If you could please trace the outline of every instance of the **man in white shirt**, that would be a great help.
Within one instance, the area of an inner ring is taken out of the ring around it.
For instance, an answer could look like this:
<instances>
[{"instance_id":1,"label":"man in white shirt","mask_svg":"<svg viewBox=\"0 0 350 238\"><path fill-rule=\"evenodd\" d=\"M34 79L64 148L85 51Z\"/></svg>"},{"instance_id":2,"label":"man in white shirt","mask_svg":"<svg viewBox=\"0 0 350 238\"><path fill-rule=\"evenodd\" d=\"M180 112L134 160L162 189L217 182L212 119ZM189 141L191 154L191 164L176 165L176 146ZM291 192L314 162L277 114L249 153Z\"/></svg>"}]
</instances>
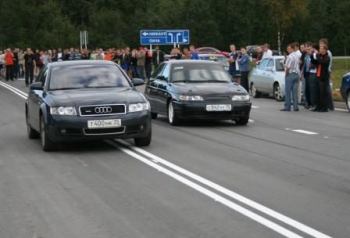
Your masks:
<instances>
[{"instance_id":1,"label":"man in white shirt","mask_svg":"<svg viewBox=\"0 0 350 238\"><path fill-rule=\"evenodd\" d=\"M5 56L4 54L1 50L0 52L0 77L3 76L3 71L5 63L5 58L4 60Z\"/></svg>"},{"instance_id":2,"label":"man in white shirt","mask_svg":"<svg viewBox=\"0 0 350 238\"><path fill-rule=\"evenodd\" d=\"M272 51L270 49L270 45L267 43L265 43L263 47L263 52L264 50L263 54L262 59L267 58L271 58L273 55Z\"/></svg>"},{"instance_id":3,"label":"man in white shirt","mask_svg":"<svg viewBox=\"0 0 350 238\"><path fill-rule=\"evenodd\" d=\"M292 100L293 98L293 107L294 111L299 111L298 104L298 83L300 76L300 59L296 53L295 52L295 44L289 44L287 48L287 50L289 54L287 57L285 65L285 101L284 108L280 111L291 111L291 106Z\"/></svg>"}]
</instances>

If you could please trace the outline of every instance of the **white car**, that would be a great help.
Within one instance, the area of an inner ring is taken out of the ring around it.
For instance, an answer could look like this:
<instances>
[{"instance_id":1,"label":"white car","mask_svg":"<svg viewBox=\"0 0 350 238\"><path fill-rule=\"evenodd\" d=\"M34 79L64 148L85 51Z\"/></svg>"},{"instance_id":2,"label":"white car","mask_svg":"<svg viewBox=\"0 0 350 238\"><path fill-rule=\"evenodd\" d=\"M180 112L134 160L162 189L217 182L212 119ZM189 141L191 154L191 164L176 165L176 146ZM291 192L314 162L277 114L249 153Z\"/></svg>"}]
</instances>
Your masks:
<instances>
[{"instance_id":1,"label":"white car","mask_svg":"<svg viewBox=\"0 0 350 238\"><path fill-rule=\"evenodd\" d=\"M274 97L278 102L284 100L285 92L285 79L284 64L285 56L274 56L272 57L263 59L260 64L255 67L250 74L249 78L250 86L251 93L253 97L258 97L264 94Z\"/></svg>"}]
</instances>

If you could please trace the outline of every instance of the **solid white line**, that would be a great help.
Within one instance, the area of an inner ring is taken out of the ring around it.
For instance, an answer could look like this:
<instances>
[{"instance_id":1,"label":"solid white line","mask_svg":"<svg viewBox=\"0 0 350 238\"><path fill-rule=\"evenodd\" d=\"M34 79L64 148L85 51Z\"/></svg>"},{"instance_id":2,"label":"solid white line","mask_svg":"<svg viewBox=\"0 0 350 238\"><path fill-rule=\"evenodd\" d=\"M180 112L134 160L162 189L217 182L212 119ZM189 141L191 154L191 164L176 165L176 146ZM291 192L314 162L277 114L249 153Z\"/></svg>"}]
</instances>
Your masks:
<instances>
[{"instance_id":1,"label":"solid white line","mask_svg":"<svg viewBox=\"0 0 350 238\"><path fill-rule=\"evenodd\" d=\"M249 119L250 124L251 123L253 123L256 122L252 119Z\"/></svg>"},{"instance_id":2,"label":"solid white line","mask_svg":"<svg viewBox=\"0 0 350 238\"><path fill-rule=\"evenodd\" d=\"M27 97L24 93L23 95L21 91L19 93L18 91L20 90L11 89L13 88L6 86L8 85L3 83L1 82L0 81L0 85L12 92L16 94L24 99L28 98Z\"/></svg>"},{"instance_id":3,"label":"solid white line","mask_svg":"<svg viewBox=\"0 0 350 238\"><path fill-rule=\"evenodd\" d=\"M140 148L133 146L126 142L122 140L115 140L119 143L124 145L141 154L150 158L155 161L168 167L201 183L234 199L261 212L289 225L301 231L314 237L325 238L329 238L331 237L318 231L295 220L284 215L265 206L254 201L235 192L215 183L196 174L192 172L163 159Z\"/></svg>"},{"instance_id":4,"label":"solid white line","mask_svg":"<svg viewBox=\"0 0 350 238\"><path fill-rule=\"evenodd\" d=\"M129 149L124 148L119 146L115 143L111 141L107 141L112 145L116 147L125 153L134 158L161 172L178 181L209 197L222 204L243 215L265 226L286 237L297 238L303 237L273 222L245 208L223 197L218 194L207 189L200 185L193 182L188 179L177 174L168 169L167 169L136 153Z\"/></svg>"},{"instance_id":5,"label":"solid white line","mask_svg":"<svg viewBox=\"0 0 350 238\"><path fill-rule=\"evenodd\" d=\"M291 131L295 132L308 135L316 135L320 133L304 130L300 129L296 129Z\"/></svg>"},{"instance_id":6,"label":"solid white line","mask_svg":"<svg viewBox=\"0 0 350 238\"><path fill-rule=\"evenodd\" d=\"M336 111L344 112L348 112L348 110L346 109L338 108L333 109Z\"/></svg>"},{"instance_id":7,"label":"solid white line","mask_svg":"<svg viewBox=\"0 0 350 238\"><path fill-rule=\"evenodd\" d=\"M155 161L157 161L173 169L176 168L177 171L198 181L202 183L247 205L289 225L301 231L314 237L321 238L331 238L331 237L314 229L286 216L249 199L239 194L225 188L202 177L180 167L159 157L148 152L140 148L135 147L121 140L116 140L125 145L142 154L146 155ZM202 193L205 191L210 192L207 194L211 194L216 201L220 202L225 205L237 211L241 213L246 210L248 212L246 216L262 224L261 222L267 223L263 224L281 234L283 234L279 232L287 232L284 234L290 234L286 237L302 237L256 214L204 188L172 172L142 157L135 153L130 150L125 149L121 148L126 154L126 150L130 153L133 153L140 161L145 160L145 163L153 167L157 168L160 172L167 171L175 176L173 178L179 181L187 181L197 186L193 187L193 188ZM15 93L25 99L27 98L22 95ZM27 94L17 89L25 95ZM242 208L243 210L239 209ZM235 208L239 210L234 209Z\"/></svg>"},{"instance_id":8,"label":"solid white line","mask_svg":"<svg viewBox=\"0 0 350 238\"><path fill-rule=\"evenodd\" d=\"M22 95L27 97L28 95L28 94L8 84L0 81L0 85L8 89L11 89L21 94L22 94Z\"/></svg>"},{"instance_id":9,"label":"solid white line","mask_svg":"<svg viewBox=\"0 0 350 238\"><path fill-rule=\"evenodd\" d=\"M252 105L253 110L254 109L258 109L260 107L258 106Z\"/></svg>"}]
</instances>

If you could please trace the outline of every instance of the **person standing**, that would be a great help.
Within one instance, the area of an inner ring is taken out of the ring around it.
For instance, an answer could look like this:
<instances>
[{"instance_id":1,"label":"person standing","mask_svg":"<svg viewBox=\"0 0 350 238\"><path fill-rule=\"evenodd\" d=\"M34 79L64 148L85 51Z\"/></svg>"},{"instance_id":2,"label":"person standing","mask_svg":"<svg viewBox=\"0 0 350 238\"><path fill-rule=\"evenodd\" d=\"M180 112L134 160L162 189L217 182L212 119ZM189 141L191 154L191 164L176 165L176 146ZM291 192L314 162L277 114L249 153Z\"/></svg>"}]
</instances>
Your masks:
<instances>
[{"instance_id":1,"label":"person standing","mask_svg":"<svg viewBox=\"0 0 350 238\"><path fill-rule=\"evenodd\" d=\"M328 47L325 45L320 45L319 49L319 53L315 52L312 56L311 60L313 64L315 64L317 71L316 70L316 75L319 81L319 93L318 104L314 111L323 112L327 112L329 108L329 77L330 73L329 72L330 58L327 51L328 51Z\"/></svg>"},{"instance_id":2,"label":"person standing","mask_svg":"<svg viewBox=\"0 0 350 238\"><path fill-rule=\"evenodd\" d=\"M160 50L159 46L156 46L156 51L155 49L153 60L153 64L156 70L156 67L157 69L159 65L163 62L164 62L164 56L165 56L164 52Z\"/></svg>"},{"instance_id":3,"label":"person standing","mask_svg":"<svg viewBox=\"0 0 350 238\"><path fill-rule=\"evenodd\" d=\"M328 93L328 108L333 111L334 110L333 95L332 84L332 80L331 75L332 77L332 71L333 55L331 51L329 50L329 46L328 39L324 38L323 38L319 40L319 46L324 46L328 49L327 52L330 59L329 67L328 72L329 70L329 78Z\"/></svg>"},{"instance_id":4,"label":"person standing","mask_svg":"<svg viewBox=\"0 0 350 238\"><path fill-rule=\"evenodd\" d=\"M7 49L5 55L4 60L5 58L6 74L6 81L13 80L14 80L14 62L14 56L11 50L12 49Z\"/></svg>"},{"instance_id":5,"label":"person standing","mask_svg":"<svg viewBox=\"0 0 350 238\"><path fill-rule=\"evenodd\" d=\"M145 71L146 77L148 80L151 76L152 70L153 52L151 50L146 48L145 63Z\"/></svg>"},{"instance_id":6,"label":"person standing","mask_svg":"<svg viewBox=\"0 0 350 238\"><path fill-rule=\"evenodd\" d=\"M236 46L233 44L231 44L230 47L229 62L229 72L233 79L235 78L238 73L239 69L238 68L238 61L237 63L238 56L238 52L236 50Z\"/></svg>"},{"instance_id":7,"label":"person standing","mask_svg":"<svg viewBox=\"0 0 350 238\"><path fill-rule=\"evenodd\" d=\"M238 59L239 66L241 77L241 86L244 87L247 92L249 92L249 80L248 82L249 69L250 59L247 53L247 52L246 48L242 47L241 48L241 54Z\"/></svg>"},{"instance_id":8,"label":"person standing","mask_svg":"<svg viewBox=\"0 0 350 238\"><path fill-rule=\"evenodd\" d=\"M285 67L285 101L284 108L280 110L283 111L291 111L291 107L292 101L293 99L293 110L295 111L299 111L298 104L298 83L300 76L300 70L299 66L300 58L299 59L295 53L294 55L295 49L295 45L293 44L289 44L287 48L288 55L286 60Z\"/></svg>"},{"instance_id":9,"label":"person standing","mask_svg":"<svg viewBox=\"0 0 350 238\"><path fill-rule=\"evenodd\" d=\"M140 47L136 54L137 62L137 72L139 77L143 79L145 78L145 67L146 53L143 47Z\"/></svg>"},{"instance_id":10,"label":"person standing","mask_svg":"<svg viewBox=\"0 0 350 238\"><path fill-rule=\"evenodd\" d=\"M129 75L130 65L131 58L130 55L130 48L128 47L126 47L123 51L120 56L120 64L124 71Z\"/></svg>"},{"instance_id":11,"label":"person standing","mask_svg":"<svg viewBox=\"0 0 350 238\"><path fill-rule=\"evenodd\" d=\"M312 47L310 42L306 42L304 45L304 50L303 55L301 61L302 59L301 69L303 77L303 90L304 106L306 109L310 109L308 108L312 107L311 97L310 86L310 79L311 61Z\"/></svg>"},{"instance_id":12,"label":"person standing","mask_svg":"<svg viewBox=\"0 0 350 238\"><path fill-rule=\"evenodd\" d=\"M3 75L3 71L5 63L5 53L4 55L3 51L0 50L0 80Z\"/></svg>"},{"instance_id":13,"label":"person standing","mask_svg":"<svg viewBox=\"0 0 350 238\"><path fill-rule=\"evenodd\" d=\"M27 87L33 82L34 75L34 71L35 57L32 50L29 48L28 48L24 56L25 79L25 83Z\"/></svg>"},{"instance_id":14,"label":"person standing","mask_svg":"<svg viewBox=\"0 0 350 238\"><path fill-rule=\"evenodd\" d=\"M267 43L266 42L263 46L263 52L262 59L267 58L271 58L273 55L272 51L270 49L270 45Z\"/></svg>"},{"instance_id":15,"label":"person standing","mask_svg":"<svg viewBox=\"0 0 350 238\"><path fill-rule=\"evenodd\" d=\"M19 61L19 57L18 55L19 49L16 48L13 53L13 59L14 63L13 72L13 77L16 79L20 78L19 77L20 70Z\"/></svg>"},{"instance_id":16,"label":"person standing","mask_svg":"<svg viewBox=\"0 0 350 238\"><path fill-rule=\"evenodd\" d=\"M189 50L190 48L191 58L193 60L197 60L201 59L199 57L199 55L194 45L190 45L190 46Z\"/></svg>"}]
</instances>

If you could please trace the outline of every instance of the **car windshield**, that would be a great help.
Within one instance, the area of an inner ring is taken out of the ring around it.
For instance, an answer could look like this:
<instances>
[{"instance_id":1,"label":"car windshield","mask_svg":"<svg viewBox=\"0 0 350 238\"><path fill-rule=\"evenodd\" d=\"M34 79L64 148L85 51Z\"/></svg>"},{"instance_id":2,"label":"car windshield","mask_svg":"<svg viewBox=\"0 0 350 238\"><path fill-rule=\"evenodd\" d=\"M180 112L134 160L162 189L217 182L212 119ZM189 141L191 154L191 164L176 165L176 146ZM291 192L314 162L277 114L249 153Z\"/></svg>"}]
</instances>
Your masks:
<instances>
[{"instance_id":1,"label":"car windshield","mask_svg":"<svg viewBox=\"0 0 350 238\"><path fill-rule=\"evenodd\" d=\"M50 80L49 90L81 89L84 88L103 88L126 87L130 87L129 81L126 78L122 73L120 69L115 66L111 65L69 65L55 66L52 68Z\"/></svg>"},{"instance_id":2,"label":"car windshield","mask_svg":"<svg viewBox=\"0 0 350 238\"><path fill-rule=\"evenodd\" d=\"M171 81L175 83L176 82L223 82L227 83L231 81L231 78L227 72L225 71L223 66L218 64L200 63L190 63L186 64L182 63L177 63L172 65L171 76Z\"/></svg>"}]
</instances>

